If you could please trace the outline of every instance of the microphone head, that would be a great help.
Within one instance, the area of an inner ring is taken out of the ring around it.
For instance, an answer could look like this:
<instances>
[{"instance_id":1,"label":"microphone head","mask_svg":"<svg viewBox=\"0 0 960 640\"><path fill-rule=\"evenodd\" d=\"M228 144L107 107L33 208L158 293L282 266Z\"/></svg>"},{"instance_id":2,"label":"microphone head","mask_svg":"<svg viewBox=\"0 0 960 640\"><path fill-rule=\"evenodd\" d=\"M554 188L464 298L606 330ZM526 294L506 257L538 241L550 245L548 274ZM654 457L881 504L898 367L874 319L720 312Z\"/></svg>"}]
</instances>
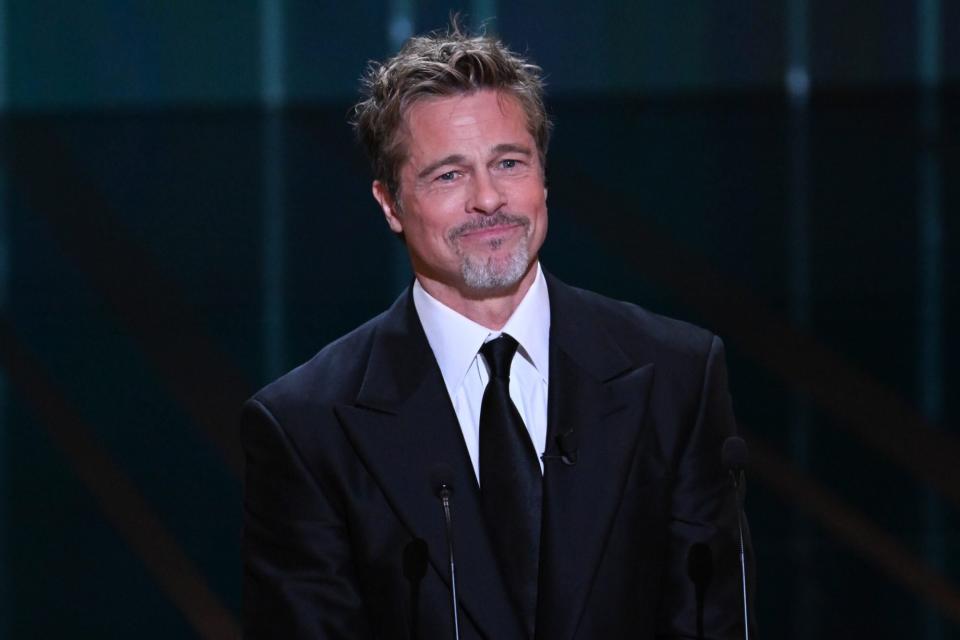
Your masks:
<instances>
[{"instance_id":1,"label":"microphone head","mask_svg":"<svg viewBox=\"0 0 960 640\"><path fill-rule=\"evenodd\" d=\"M578 437L575 429L570 429L556 437L556 439L561 452L561 458L564 463L569 466L576 464L578 457Z\"/></svg>"},{"instance_id":2,"label":"microphone head","mask_svg":"<svg viewBox=\"0 0 960 640\"><path fill-rule=\"evenodd\" d=\"M748 459L747 445L743 439L737 436L731 436L724 441L722 449L722 464L725 470L736 470L741 469L747 465Z\"/></svg>"},{"instance_id":3,"label":"microphone head","mask_svg":"<svg viewBox=\"0 0 960 640\"><path fill-rule=\"evenodd\" d=\"M435 495L439 498L444 491L449 495L454 492L454 485L453 481L454 475L452 467L443 463L441 463L433 466L429 475L430 485Z\"/></svg>"}]
</instances>

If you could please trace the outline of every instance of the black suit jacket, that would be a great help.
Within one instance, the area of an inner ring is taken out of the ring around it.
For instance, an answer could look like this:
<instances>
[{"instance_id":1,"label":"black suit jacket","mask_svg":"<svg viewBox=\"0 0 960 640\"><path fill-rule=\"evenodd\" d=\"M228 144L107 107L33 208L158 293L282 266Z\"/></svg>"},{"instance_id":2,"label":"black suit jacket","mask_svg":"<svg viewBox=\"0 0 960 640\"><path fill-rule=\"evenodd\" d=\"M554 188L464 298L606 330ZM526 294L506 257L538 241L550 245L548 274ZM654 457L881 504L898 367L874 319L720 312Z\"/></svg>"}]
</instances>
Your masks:
<instances>
[{"instance_id":1,"label":"black suit jacket","mask_svg":"<svg viewBox=\"0 0 960 640\"><path fill-rule=\"evenodd\" d=\"M440 463L453 468L453 525L461 633L463 639L518 640L523 637L522 623L511 606L486 533L476 481L458 423L408 290L388 311L326 347L311 360L260 391L244 407L241 430L246 454L243 608L245 634L250 638L452 638L450 579L443 517L431 475ZM720 461L722 442L735 431L721 340L703 330L566 285L548 275L551 315L547 456L545 460L537 638L547 640L696 637L696 598L687 571L687 553L694 543L708 544L712 552L714 577L704 595L705 638L736 638L742 634L735 507ZM402 560L416 538L425 541L429 557L425 575L418 582ZM559 460L558 435L575 432L576 464Z\"/></svg>"}]
</instances>

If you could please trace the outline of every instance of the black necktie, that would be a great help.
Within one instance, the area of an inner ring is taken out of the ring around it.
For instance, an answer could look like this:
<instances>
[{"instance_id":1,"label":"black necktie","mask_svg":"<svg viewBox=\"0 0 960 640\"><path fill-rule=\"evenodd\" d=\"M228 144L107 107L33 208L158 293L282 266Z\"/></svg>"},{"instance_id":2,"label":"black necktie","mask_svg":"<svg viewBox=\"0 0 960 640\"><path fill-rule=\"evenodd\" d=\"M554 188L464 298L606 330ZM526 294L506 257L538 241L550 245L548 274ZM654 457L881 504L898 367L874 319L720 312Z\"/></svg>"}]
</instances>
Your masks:
<instances>
[{"instance_id":1,"label":"black necktie","mask_svg":"<svg viewBox=\"0 0 960 640\"><path fill-rule=\"evenodd\" d=\"M511 362L518 347L517 341L503 333L499 338L486 342L480 351L490 368L490 378L483 395L480 417L480 479L483 508L486 522L503 575L532 637L536 609L542 493L542 477L534 448L522 419L509 395L509 375Z\"/></svg>"}]
</instances>

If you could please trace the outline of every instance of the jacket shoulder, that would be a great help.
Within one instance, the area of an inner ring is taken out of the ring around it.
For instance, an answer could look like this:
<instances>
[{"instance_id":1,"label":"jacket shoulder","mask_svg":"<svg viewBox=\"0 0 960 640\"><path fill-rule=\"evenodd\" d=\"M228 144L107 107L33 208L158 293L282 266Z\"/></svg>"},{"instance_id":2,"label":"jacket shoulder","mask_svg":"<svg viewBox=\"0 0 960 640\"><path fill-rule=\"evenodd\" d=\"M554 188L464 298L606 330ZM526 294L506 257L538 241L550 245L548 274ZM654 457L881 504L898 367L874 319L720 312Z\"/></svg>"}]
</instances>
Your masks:
<instances>
[{"instance_id":1,"label":"jacket shoulder","mask_svg":"<svg viewBox=\"0 0 960 640\"><path fill-rule=\"evenodd\" d=\"M362 382L373 341L384 317L384 312L324 347L310 359L265 386L252 396L251 401L261 403L272 412L308 409L312 407L326 407L338 403L349 403L354 400Z\"/></svg>"},{"instance_id":2,"label":"jacket shoulder","mask_svg":"<svg viewBox=\"0 0 960 640\"><path fill-rule=\"evenodd\" d=\"M569 287L571 294L577 298L582 313L600 323L606 331L626 353L639 359L655 361L662 360L664 356L700 360L709 351L716 336L712 332L687 322L658 314L633 303L614 299L588 290Z\"/></svg>"}]
</instances>

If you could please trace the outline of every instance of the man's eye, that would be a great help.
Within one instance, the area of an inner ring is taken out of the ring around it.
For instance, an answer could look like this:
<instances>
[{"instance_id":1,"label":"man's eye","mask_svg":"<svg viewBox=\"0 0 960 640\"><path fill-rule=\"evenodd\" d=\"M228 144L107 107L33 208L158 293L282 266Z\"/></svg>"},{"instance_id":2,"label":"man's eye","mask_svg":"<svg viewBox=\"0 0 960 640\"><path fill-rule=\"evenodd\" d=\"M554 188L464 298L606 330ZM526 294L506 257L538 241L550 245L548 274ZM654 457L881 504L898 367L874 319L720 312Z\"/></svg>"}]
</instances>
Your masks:
<instances>
[{"instance_id":1,"label":"man's eye","mask_svg":"<svg viewBox=\"0 0 960 640\"><path fill-rule=\"evenodd\" d=\"M505 159L500 162L501 168L508 169L512 169L516 167L519 163L519 161L514 159Z\"/></svg>"},{"instance_id":2,"label":"man's eye","mask_svg":"<svg viewBox=\"0 0 960 640\"><path fill-rule=\"evenodd\" d=\"M436 180L443 181L450 181L454 180L457 176L457 171L450 171L439 175Z\"/></svg>"}]
</instances>

